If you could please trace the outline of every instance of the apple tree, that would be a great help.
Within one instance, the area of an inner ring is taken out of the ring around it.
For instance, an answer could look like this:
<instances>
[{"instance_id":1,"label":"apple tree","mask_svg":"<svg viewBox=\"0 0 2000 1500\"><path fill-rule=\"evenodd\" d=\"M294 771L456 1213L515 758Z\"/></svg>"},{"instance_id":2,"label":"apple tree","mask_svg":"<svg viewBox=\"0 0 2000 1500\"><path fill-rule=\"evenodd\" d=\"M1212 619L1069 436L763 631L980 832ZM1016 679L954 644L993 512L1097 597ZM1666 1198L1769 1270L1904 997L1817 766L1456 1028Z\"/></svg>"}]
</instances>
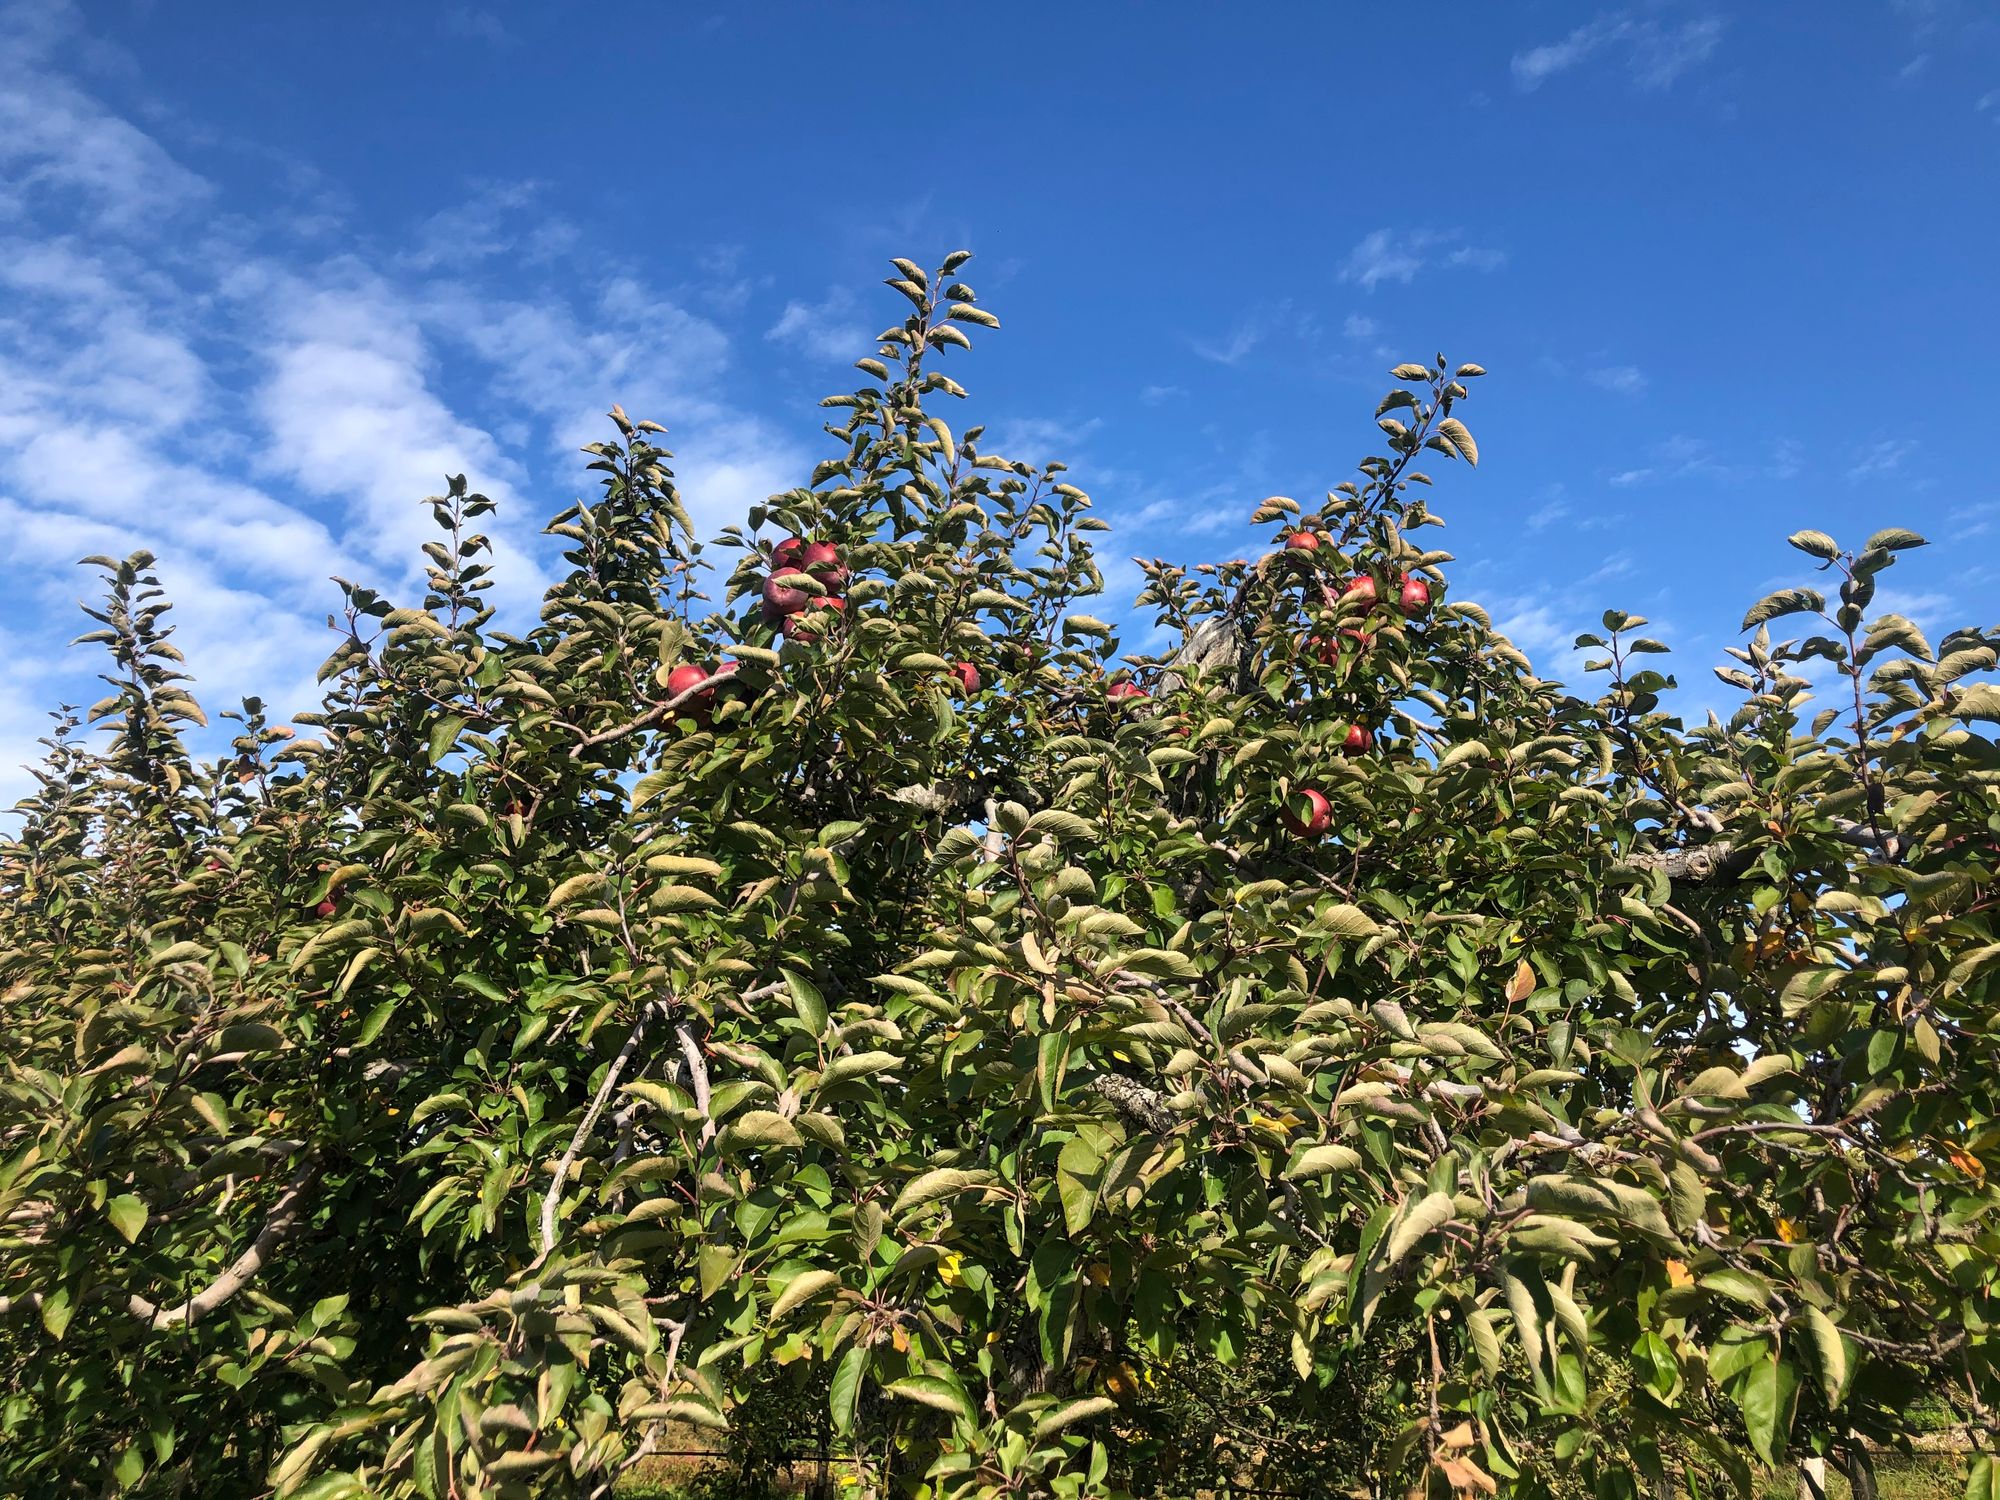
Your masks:
<instances>
[{"instance_id":1,"label":"apple tree","mask_svg":"<svg viewBox=\"0 0 2000 1500\"><path fill-rule=\"evenodd\" d=\"M211 759L154 558L96 559L107 697L61 716L0 858L0 1348L3 1480L47 1494L597 1496L676 1435L750 1425L778 1391L810 1396L866 1494L950 1498L1176 1493L1213 1482L1215 1443L1173 1444L1173 1390L1255 1366L1264 1409L1311 1421L1225 1420L1229 1464L1387 1495L1748 1490L1759 1466L1824 1455L1866 1491L1871 1448L1908 1442L1918 1394L1946 1402L1978 1497L1993 1494L2000 975L2000 704L1993 625L1927 636L1874 604L1878 578L1923 539L1891 527L1854 546L1812 530L1790 538L1817 578L1757 602L1720 676L1737 706L1689 726L1643 618L1605 612L1581 690L1547 680L1450 581L1427 465L1477 465L1464 410L1483 370L1438 360L1401 365L1375 415L1381 450L1314 504L1273 496L1253 509L1270 547L1255 559L1142 566L1161 655L1123 655L1091 541L1107 529L1063 469L992 452L948 369L996 319L960 281L961 251L935 271L895 261L902 314L829 410L827 458L712 540L693 536L659 427L620 411L588 455L598 490L551 522L568 570L519 634L495 620L483 497L458 478L436 499L420 594L341 580L320 708L282 720L247 699Z\"/></svg>"}]
</instances>

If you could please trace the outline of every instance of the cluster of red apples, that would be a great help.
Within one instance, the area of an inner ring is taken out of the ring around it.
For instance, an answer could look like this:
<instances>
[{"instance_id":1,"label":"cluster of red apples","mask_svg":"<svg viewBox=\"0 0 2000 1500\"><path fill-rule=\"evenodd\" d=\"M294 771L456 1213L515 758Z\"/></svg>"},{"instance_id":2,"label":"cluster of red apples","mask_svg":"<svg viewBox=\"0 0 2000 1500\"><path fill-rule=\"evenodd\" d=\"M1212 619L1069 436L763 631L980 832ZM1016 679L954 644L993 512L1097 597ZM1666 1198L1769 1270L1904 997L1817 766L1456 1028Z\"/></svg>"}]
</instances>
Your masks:
<instances>
[{"instance_id":1,"label":"cluster of red apples","mask_svg":"<svg viewBox=\"0 0 2000 1500\"><path fill-rule=\"evenodd\" d=\"M1428 580L1405 571L1395 578L1393 601L1385 601L1378 580L1369 573L1351 578L1340 591L1341 602L1369 612L1386 603L1406 618L1419 617L1429 609L1432 594ZM1331 805L1322 790L1308 787L1292 792L1280 817L1286 828L1299 837L1320 837L1330 830L1332 819ZM1310 636L1306 645L1324 665L1336 664L1344 643L1351 642L1356 650L1365 651L1374 646L1374 633L1357 627L1342 627L1336 637ZM1283 545L1290 553L1315 554L1322 544L1318 533L1298 529L1287 536ZM1362 754L1373 747L1374 736L1365 725L1350 724L1342 748L1349 754Z\"/></svg>"}]
</instances>

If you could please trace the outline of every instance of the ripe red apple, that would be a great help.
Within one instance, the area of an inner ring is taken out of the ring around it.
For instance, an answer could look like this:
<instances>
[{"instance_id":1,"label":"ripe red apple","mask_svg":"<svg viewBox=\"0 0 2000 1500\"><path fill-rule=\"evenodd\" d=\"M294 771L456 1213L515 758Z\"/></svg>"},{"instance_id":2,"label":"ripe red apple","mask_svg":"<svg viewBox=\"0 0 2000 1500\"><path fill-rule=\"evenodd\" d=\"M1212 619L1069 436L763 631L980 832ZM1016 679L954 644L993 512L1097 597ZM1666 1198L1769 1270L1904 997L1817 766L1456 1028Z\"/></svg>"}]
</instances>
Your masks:
<instances>
[{"instance_id":1,"label":"ripe red apple","mask_svg":"<svg viewBox=\"0 0 2000 1500\"><path fill-rule=\"evenodd\" d=\"M840 551L835 544L827 542L813 542L803 549L799 564L828 590L844 586L849 572L841 563Z\"/></svg>"},{"instance_id":2,"label":"ripe red apple","mask_svg":"<svg viewBox=\"0 0 2000 1500\"><path fill-rule=\"evenodd\" d=\"M773 565L775 569L792 568L800 565L803 553L808 545L803 538L792 536L778 543L773 550Z\"/></svg>"},{"instance_id":3,"label":"ripe red apple","mask_svg":"<svg viewBox=\"0 0 2000 1500\"><path fill-rule=\"evenodd\" d=\"M968 661L959 661L950 669L960 686L965 697L975 696L980 691L982 684L981 676L975 664Z\"/></svg>"},{"instance_id":4,"label":"ripe red apple","mask_svg":"<svg viewBox=\"0 0 2000 1500\"><path fill-rule=\"evenodd\" d=\"M206 869L211 872L221 872L226 868L224 864L220 859L214 858L208 858L205 864Z\"/></svg>"},{"instance_id":5,"label":"ripe red apple","mask_svg":"<svg viewBox=\"0 0 2000 1500\"><path fill-rule=\"evenodd\" d=\"M1335 639L1316 635L1308 638L1308 646L1323 664L1332 665L1337 662L1345 641L1352 641L1359 652L1371 649L1375 641L1374 633L1343 627Z\"/></svg>"},{"instance_id":6,"label":"ripe red apple","mask_svg":"<svg viewBox=\"0 0 2000 1500\"><path fill-rule=\"evenodd\" d=\"M809 591L783 582L787 577L807 577L803 569L793 566L776 568L766 579L762 588L763 605L767 617L778 618L794 614L805 608L813 596Z\"/></svg>"},{"instance_id":7,"label":"ripe red apple","mask_svg":"<svg viewBox=\"0 0 2000 1500\"><path fill-rule=\"evenodd\" d=\"M1372 607L1377 601L1379 596L1376 581L1372 575L1361 575L1350 581L1343 591L1343 597L1350 598L1363 605Z\"/></svg>"},{"instance_id":8,"label":"ripe red apple","mask_svg":"<svg viewBox=\"0 0 2000 1500\"><path fill-rule=\"evenodd\" d=\"M1287 800L1280 819L1288 830L1301 837L1321 837L1328 831L1331 825L1331 810L1327 798L1317 789L1305 788L1294 791Z\"/></svg>"},{"instance_id":9,"label":"ripe red apple","mask_svg":"<svg viewBox=\"0 0 2000 1500\"><path fill-rule=\"evenodd\" d=\"M1402 613L1409 615L1421 614L1429 608L1431 597L1429 583L1419 576L1406 574L1402 579L1399 597L1399 603Z\"/></svg>"},{"instance_id":10,"label":"ripe red apple","mask_svg":"<svg viewBox=\"0 0 2000 1500\"><path fill-rule=\"evenodd\" d=\"M1345 738L1343 746L1346 753L1359 754L1368 751L1374 743L1372 732L1363 726L1357 724L1351 726Z\"/></svg>"},{"instance_id":11,"label":"ripe red apple","mask_svg":"<svg viewBox=\"0 0 2000 1500\"><path fill-rule=\"evenodd\" d=\"M844 614L844 599L837 596L822 596L812 598L804 610L797 614L781 619L779 625L780 630L789 634L794 627L807 627L810 634L819 634L832 627L836 616ZM819 615L818 611L831 611L826 615Z\"/></svg>"},{"instance_id":12,"label":"ripe red apple","mask_svg":"<svg viewBox=\"0 0 2000 1500\"><path fill-rule=\"evenodd\" d=\"M676 698L709 682L710 674L701 666L689 662L674 668L668 677L666 688L669 698ZM682 720L706 727L709 716L709 705L704 695L680 706L675 715Z\"/></svg>"},{"instance_id":13,"label":"ripe red apple","mask_svg":"<svg viewBox=\"0 0 2000 1500\"><path fill-rule=\"evenodd\" d=\"M1146 699L1150 697L1149 693L1135 683L1128 681L1122 681L1112 684L1106 691L1107 700L1115 703L1126 700Z\"/></svg>"},{"instance_id":14,"label":"ripe red apple","mask_svg":"<svg viewBox=\"0 0 2000 1500\"><path fill-rule=\"evenodd\" d=\"M1317 535L1309 531L1301 530L1290 533L1284 544L1287 550L1313 552L1319 549L1320 541Z\"/></svg>"},{"instance_id":15,"label":"ripe red apple","mask_svg":"<svg viewBox=\"0 0 2000 1500\"><path fill-rule=\"evenodd\" d=\"M315 915L322 919L330 918L336 914L338 908L335 902L329 898L319 902L314 909Z\"/></svg>"}]
</instances>

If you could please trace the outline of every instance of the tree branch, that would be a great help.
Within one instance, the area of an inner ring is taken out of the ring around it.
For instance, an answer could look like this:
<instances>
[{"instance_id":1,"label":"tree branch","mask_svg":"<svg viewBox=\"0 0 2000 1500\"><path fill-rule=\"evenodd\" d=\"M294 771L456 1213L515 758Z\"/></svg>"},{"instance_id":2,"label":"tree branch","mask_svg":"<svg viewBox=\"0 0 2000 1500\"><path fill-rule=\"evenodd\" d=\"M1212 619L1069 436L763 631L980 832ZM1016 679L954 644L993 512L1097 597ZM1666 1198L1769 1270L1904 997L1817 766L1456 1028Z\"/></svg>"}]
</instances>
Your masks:
<instances>
[{"instance_id":1,"label":"tree branch","mask_svg":"<svg viewBox=\"0 0 2000 1500\"><path fill-rule=\"evenodd\" d=\"M1093 1090L1129 1121L1155 1133L1162 1134L1170 1133L1179 1121L1166 1103L1166 1096L1158 1091L1117 1074L1100 1074L1090 1082Z\"/></svg>"},{"instance_id":2,"label":"tree branch","mask_svg":"<svg viewBox=\"0 0 2000 1500\"><path fill-rule=\"evenodd\" d=\"M614 1058L555 1170L554 1178L543 1199L540 1225L542 1246L539 1259L545 1259L553 1250L556 1238L556 1218L567 1175L643 1036L657 1003L649 1002L641 1010L619 1052Z\"/></svg>"},{"instance_id":3,"label":"tree branch","mask_svg":"<svg viewBox=\"0 0 2000 1500\"><path fill-rule=\"evenodd\" d=\"M132 1316L159 1329L186 1323L190 1326L226 1304L256 1276L272 1253L300 1226L307 1200L321 1170L316 1160L304 1163L273 1206L264 1224L248 1248L206 1288L181 1304L163 1308L137 1293L129 1294L126 1305Z\"/></svg>"}]
</instances>

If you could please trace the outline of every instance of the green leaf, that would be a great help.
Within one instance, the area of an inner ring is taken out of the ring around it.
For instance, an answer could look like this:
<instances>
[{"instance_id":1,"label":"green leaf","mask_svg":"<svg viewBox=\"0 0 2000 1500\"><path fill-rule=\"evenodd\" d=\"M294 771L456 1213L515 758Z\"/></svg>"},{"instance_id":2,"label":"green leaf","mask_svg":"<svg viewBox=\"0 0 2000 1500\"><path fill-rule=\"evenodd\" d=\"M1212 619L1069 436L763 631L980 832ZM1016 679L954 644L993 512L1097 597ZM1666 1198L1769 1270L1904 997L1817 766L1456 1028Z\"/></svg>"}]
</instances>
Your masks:
<instances>
[{"instance_id":1,"label":"green leaf","mask_svg":"<svg viewBox=\"0 0 2000 1500\"><path fill-rule=\"evenodd\" d=\"M429 760L434 765L442 761L455 747L458 737L463 730L467 721L462 715L448 713L440 716L433 724L428 735Z\"/></svg>"},{"instance_id":2,"label":"green leaf","mask_svg":"<svg viewBox=\"0 0 2000 1500\"><path fill-rule=\"evenodd\" d=\"M1814 590L1803 588L1789 588L1777 591L1765 597L1747 611L1743 619L1741 628L1746 631L1773 619L1804 612L1818 612L1824 609L1824 597Z\"/></svg>"},{"instance_id":3,"label":"green leaf","mask_svg":"<svg viewBox=\"0 0 2000 1500\"><path fill-rule=\"evenodd\" d=\"M1826 560L1831 560L1839 556L1838 542L1828 534L1815 530L1801 530L1787 537L1788 544L1810 555Z\"/></svg>"},{"instance_id":4,"label":"green leaf","mask_svg":"<svg viewBox=\"0 0 2000 1500\"><path fill-rule=\"evenodd\" d=\"M1877 531L1866 540L1864 551L1884 550L1889 551L1905 550L1928 545L1927 540L1919 534L1905 529L1892 527Z\"/></svg>"},{"instance_id":5,"label":"green leaf","mask_svg":"<svg viewBox=\"0 0 2000 1500\"><path fill-rule=\"evenodd\" d=\"M831 1381L831 1415L835 1431L843 1437L853 1432L861 1392L870 1362L871 1352L866 1346L856 1346L849 1349L837 1363Z\"/></svg>"},{"instance_id":6,"label":"green leaf","mask_svg":"<svg viewBox=\"0 0 2000 1500\"><path fill-rule=\"evenodd\" d=\"M1747 1434L1761 1461L1773 1466L1782 1459L1797 1405L1799 1382L1796 1370L1774 1353L1752 1365L1733 1394L1742 1413Z\"/></svg>"},{"instance_id":7,"label":"green leaf","mask_svg":"<svg viewBox=\"0 0 2000 1500\"><path fill-rule=\"evenodd\" d=\"M1408 1203L1389 1234L1384 1255L1384 1268L1394 1268L1427 1236L1451 1220L1456 1212L1452 1195L1442 1192L1433 1192L1420 1199Z\"/></svg>"},{"instance_id":8,"label":"green leaf","mask_svg":"<svg viewBox=\"0 0 2000 1500\"><path fill-rule=\"evenodd\" d=\"M867 1077L896 1068L902 1061L897 1054L880 1050L857 1053L836 1058L821 1075L819 1087L823 1090L854 1079Z\"/></svg>"},{"instance_id":9,"label":"green leaf","mask_svg":"<svg viewBox=\"0 0 2000 1500\"><path fill-rule=\"evenodd\" d=\"M882 1388L885 1393L948 1413L964 1423L973 1424L976 1419L971 1403L962 1389L953 1381L934 1375L916 1375L890 1382Z\"/></svg>"},{"instance_id":10,"label":"green leaf","mask_svg":"<svg viewBox=\"0 0 2000 1500\"><path fill-rule=\"evenodd\" d=\"M1479 460L1479 452L1471 434L1459 419L1447 416L1437 426L1437 434L1448 442L1453 450L1470 465L1477 468Z\"/></svg>"},{"instance_id":11,"label":"green leaf","mask_svg":"<svg viewBox=\"0 0 2000 1500\"><path fill-rule=\"evenodd\" d=\"M898 1217L925 1205L982 1187L995 1180L993 1172L945 1168L938 1168L921 1173L906 1184L894 1202L890 1213Z\"/></svg>"},{"instance_id":12,"label":"green leaf","mask_svg":"<svg viewBox=\"0 0 2000 1500\"><path fill-rule=\"evenodd\" d=\"M1079 1236L1087 1227L1096 1209L1098 1181L1103 1167L1102 1158L1086 1139L1074 1136L1064 1144L1059 1155L1056 1174L1058 1193L1064 1212L1066 1227L1071 1236Z\"/></svg>"},{"instance_id":13,"label":"green leaf","mask_svg":"<svg viewBox=\"0 0 2000 1500\"><path fill-rule=\"evenodd\" d=\"M569 877L558 884L551 892L545 903L545 909L553 911L584 897L595 894L609 883L607 876L599 871L586 871Z\"/></svg>"},{"instance_id":14,"label":"green leaf","mask_svg":"<svg viewBox=\"0 0 2000 1500\"><path fill-rule=\"evenodd\" d=\"M128 1244L135 1241L148 1219L148 1211L144 1203L135 1195L128 1193L112 1198L106 1205L106 1213L113 1227Z\"/></svg>"},{"instance_id":15,"label":"green leaf","mask_svg":"<svg viewBox=\"0 0 2000 1500\"><path fill-rule=\"evenodd\" d=\"M774 1324L795 1308L839 1286L840 1278L836 1272L823 1269L807 1270L788 1281L771 1307L770 1319Z\"/></svg>"},{"instance_id":16,"label":"green leaf","mask_svg":"<svg viewBox=\"0 0 2000 1500\"><path fill-rule=\"evenodd\" d=\"M1093 1396L1062 1402L1037 1421L1034 1430L1035 1439L1040 1440L1076 1424L1117 1410L1118 1402L1109 1396Z\"/></svg>"},{"instance_id":17,"label":"green leaf","mask_svg":"<svg viewBox=\"0 0 2000 1500\"><path fill-rule=\"evenodd\" d=\"M1307 1178L1357 1171L1362 1165L1363 1159L1359 1152L1350 1147L1336 1143L1313 1146L1299 1153L1285 1170L1283 1176L1294 1179Z\"/></svg>"},{"instance_id":18,"label":"green leaf","mask_svg":"<svg viewBox=\"0 0 2000 1500\"><path fill-rule=\"evenodd\" d=\"M1769 1305L1772 1293L1770 1285L1763 1277L1751 1272L1732 1267L1722 1267L1700 1275L1699 1283L1703 1288L1752 1308L1761 1309Z\"/></svg>"},{"instance_id":19,"label":"green leaf","mask_svg":"<svg viewBox=\"0 0 2000 1500\"><path fill-rule=\"evenodd\" d=\"M733 1118L718 1140L718 1149L727 1153L754 1147L797 1147L803 1144L802 1137L793 1122L774 1110L749 1110Z\"/></svg>"},{"instance_id":20,"label":"green leaf","mask_svg":"<svg viewBox=\"0 0 2000 1500\"><path fill-rule=\"evenodd\" d=\"M1316 913L1314 921L1317 928L1338 937L1356 939L1374 936L1382 931L1381 926L1356 906L1337 902Z\"/></svg>"},{"instance_id":21,"label":"green leaf","mask_svg":"<svg viewBox=\"0 0 2000 1500\"><path fill-rule=\"evenodd\" d=\"M1849 1365L1846 1344L1838 1327L1827 1313L1815 1306L1807 1305L1801 1319L1820 1379L1821 1392L1829 1409L1838 1408L1846 1383Z\"/></svg>"}]
</instances>

